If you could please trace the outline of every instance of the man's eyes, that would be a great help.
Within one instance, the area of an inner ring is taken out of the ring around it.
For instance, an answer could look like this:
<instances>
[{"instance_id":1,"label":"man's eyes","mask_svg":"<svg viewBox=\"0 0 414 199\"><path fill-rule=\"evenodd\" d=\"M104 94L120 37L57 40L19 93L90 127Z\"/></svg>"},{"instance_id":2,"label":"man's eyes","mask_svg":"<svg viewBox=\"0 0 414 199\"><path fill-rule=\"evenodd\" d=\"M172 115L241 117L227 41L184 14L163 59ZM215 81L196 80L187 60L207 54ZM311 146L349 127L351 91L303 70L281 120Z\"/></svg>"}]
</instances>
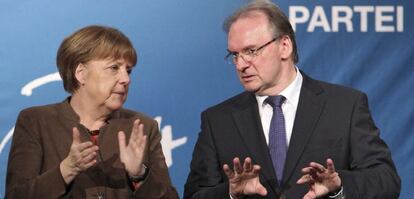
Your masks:
<instances>
[{"instance_id":1,"label":"man's eyes","mask_svg":"<svg viewBox=\"0 0 414 199\"><path fill-rule=\"evenodd\" d=\"M257 50L255 49L248 49L243 53L247 55L252 55L256 53Z\"/></svg>"}]
</instances>

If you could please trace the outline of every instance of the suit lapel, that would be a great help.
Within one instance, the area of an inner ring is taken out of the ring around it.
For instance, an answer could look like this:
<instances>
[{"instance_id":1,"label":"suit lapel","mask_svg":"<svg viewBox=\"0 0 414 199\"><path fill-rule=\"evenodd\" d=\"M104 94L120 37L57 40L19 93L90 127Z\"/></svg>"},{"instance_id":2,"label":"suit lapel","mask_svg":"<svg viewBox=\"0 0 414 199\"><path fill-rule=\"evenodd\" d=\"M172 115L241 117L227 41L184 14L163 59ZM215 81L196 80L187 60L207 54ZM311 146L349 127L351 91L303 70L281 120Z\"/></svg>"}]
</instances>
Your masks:
<instances>
[{"instance_id":1,"label":"suit lapel","mask_svg":"<svg viewBox=\"0 0 414 199\"><path fill-rule=\"evenodd\" d=\"M295 118L294 125L290 142L286 160L285 165L284 173L283 182L287 182L292 175L301 157L308 142L314 131L316 125L323 110L324 105L326 100L323 94L323 90L318 83L307 76L302 72L303 78L303 82L302 86Z\"/></svg>"},{"instance_id":2,"label":"suit lapel","mask_svg":"<svg viewBox=\"0 0 414 199\"><path fill-rule=\"evenodd\" d=\"M232 112L234 120L244 144L248 151L250 156L255 164L261 165L261 176L267 181L271 179L275 179L275 174L273 169L272 162L268 150L262 127L257 105L256 99L253 93L249 93L245 92L242 100L234 107Z\"/></svg>"}]
</instances>

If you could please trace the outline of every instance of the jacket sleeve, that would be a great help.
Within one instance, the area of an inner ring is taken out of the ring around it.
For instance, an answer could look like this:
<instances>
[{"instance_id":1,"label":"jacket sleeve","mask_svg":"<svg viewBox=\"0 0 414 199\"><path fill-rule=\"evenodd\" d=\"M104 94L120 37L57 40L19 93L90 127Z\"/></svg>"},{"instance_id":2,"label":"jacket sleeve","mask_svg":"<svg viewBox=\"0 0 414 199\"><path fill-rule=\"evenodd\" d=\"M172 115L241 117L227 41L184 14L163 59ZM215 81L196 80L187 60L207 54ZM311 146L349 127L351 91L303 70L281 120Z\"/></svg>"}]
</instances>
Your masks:
<instances>
[{"instance_id":1,"label":"jacket sleeve","mask_svg":"<svg viewBox=\"0 0 414 199\"><path fill-rule=\"evenodd\" d=\"M148 149L147 155L148 157L145 163L149 170L149 172L141 187L137 190L134 193L135 198L156 199L177 199L179 198L175 188L172 185L169 175L168 170L163 153L161 143L161 136L156 121L152 121L149 127L149 137L147 145Z\"/></svg>"},{"instance_id":2,"label":"jacket sleeve","mask_svg":"<svg viewBox=\"0 0 414 199\"><path fill-rule=\"evenodd\" d=\"M364 94L360 94L355 103L351 121L350 152L350 169L338 171L341 178L346 198L377 199L395 199L399 197L401 186L401 182L397 173L388 148L384 141L379 136L379 131L372 120L368 105L367 96Z\"/></svg>"},{"instance_id":3,"label":"jacket sleeve","mask_svg":"<svg viewBox=\"0 0 414 199\"><path fill-rule=\"evenodd\" d=\"M52 169L42 172L41 172L43 155L42 146L42 140L39 134L37 125L38 125L34 119L36 117L26 110L21 112L18 117L15 127L10 151L9 156L6 181L6 194L5 198L58 198L66 193L66 186L62 176L58 165Z\"/></svg>"},{"instance_id":4,"label":"jacket sleeve","mask_svg":"<svg viewBox=\"0 0 414 199\"><path fill-rule=\"evenodd\" d=\"M194 149L190 169L190 173L185 184L184 199L209 199L213 198L218 199L230 199L228 182L223 177L224 175L221 166L217 157L217 153L211 132L210 124L208 119L207 112L203 112L201 118L201 131Z\"/></svg>"}]
</instances>

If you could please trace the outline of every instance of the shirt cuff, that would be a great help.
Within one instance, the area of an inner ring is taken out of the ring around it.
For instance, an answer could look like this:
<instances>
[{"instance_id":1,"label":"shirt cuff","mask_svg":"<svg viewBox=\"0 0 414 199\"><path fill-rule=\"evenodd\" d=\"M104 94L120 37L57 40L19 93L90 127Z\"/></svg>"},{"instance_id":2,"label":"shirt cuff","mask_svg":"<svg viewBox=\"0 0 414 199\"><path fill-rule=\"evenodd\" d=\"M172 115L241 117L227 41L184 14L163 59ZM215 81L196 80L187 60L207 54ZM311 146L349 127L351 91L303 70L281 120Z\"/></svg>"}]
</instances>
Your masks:
<instances>
[{"instance_id":1,"label":"shirt cuff","mask_svg":"<svg viewBox=\"0 0 414 199\"><path fill-rule=\"evenodd\" d=\"M343 192L343 186L341 186L340 190L332 195L330 194L328 194L328 198L337 199L345 199L345 196Z\"/></svg>"}]
</instances>

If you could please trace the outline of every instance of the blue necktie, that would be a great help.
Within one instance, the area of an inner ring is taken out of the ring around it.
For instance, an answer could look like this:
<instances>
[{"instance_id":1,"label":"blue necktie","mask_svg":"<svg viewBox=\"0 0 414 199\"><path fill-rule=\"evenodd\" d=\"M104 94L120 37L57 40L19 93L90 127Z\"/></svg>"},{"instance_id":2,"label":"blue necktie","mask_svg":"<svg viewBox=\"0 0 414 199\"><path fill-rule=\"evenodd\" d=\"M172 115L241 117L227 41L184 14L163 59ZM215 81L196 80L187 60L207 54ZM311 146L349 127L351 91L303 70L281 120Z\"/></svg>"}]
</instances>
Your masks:
<instances>
[{"instance_id":1,"label":"blue necktie","mask_svg":"<svg viewBox=\"0 0 414 199\"><path fill-rule=\"evenodd\" d=\"M285 122L284 116L281 107L282 103L284 102L286 98L280 95L275 96L270 96L265 101L273 107L273 115L271 121L269 132L269 148L273 164L279 184L280 184L283 176L283 171L286 157L287 149Z\"/></svg>"}]
</instances>

